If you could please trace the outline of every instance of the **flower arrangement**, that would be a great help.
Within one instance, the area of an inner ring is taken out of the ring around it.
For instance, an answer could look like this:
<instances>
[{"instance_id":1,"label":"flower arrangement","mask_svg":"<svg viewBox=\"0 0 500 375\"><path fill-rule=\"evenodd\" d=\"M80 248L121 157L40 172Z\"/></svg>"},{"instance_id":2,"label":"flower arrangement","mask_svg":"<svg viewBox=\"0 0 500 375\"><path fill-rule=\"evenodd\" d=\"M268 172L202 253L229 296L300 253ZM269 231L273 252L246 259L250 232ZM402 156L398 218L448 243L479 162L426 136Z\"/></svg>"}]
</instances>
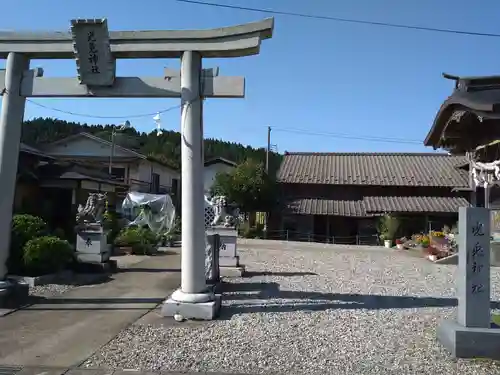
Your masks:
<instances>
[{"instance_id":1,"label":"flower arrangement","mask_svg":"<svg viewBox=\"0 0 500 375\"><path fill-rule=\"evenodd\" d=\"M421 234L414 234L411 236L411 240L415 242L417 244L421 244L423 235Z\"/></svg>"},{"instance_id":2,"label":"flower arrangement","mask_svg":"<svg viewBox=\"0 0 500 375\"><path fill-rule=\"evenodd\" d=\"M445 237L445 233L440 231L431 231L430 234L430 236L439 238L443 238Z\"/></svg>"},{"instance_id":3,"label":"flower arrangement","mask_svg":"<svg viewBox=\"0 0 500 375\"><path fill-rule=\"evenodd\" d=\"M425 248L429 247L430 243L430 239L429 236L425 235L423 235L421 239L421 243L420 241L421 246Z\"/></svg>"}]
</instances>

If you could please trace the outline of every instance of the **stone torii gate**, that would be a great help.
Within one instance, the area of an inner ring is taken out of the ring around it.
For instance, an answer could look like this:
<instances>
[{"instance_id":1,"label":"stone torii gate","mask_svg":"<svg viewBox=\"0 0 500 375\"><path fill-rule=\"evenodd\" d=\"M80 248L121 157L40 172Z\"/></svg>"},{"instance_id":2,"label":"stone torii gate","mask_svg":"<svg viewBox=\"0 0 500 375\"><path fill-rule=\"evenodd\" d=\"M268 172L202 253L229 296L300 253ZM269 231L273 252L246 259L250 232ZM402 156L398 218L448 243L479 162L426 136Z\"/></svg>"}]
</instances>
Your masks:
<instances>
[{"instance_id":1,"label":"stone torii gate","mask_svg":"<svg viewBox=\"0 0 500 375\"><path fill-rule=\"evenodd\" d=\"M244 98L244 77L221 77L210 70L202 70L202 58L221 58L238 57L259 54L261 41L272 37L274 20L270 18L254 23L210 30L168 31L134 31L108 32L107 20L71 20L71 32L28 33L0 32L0 58L7 59L5 71L0 73L0 89L3 96L0 124L0 231L0 302L16 288L15 283L6 279L6 263L9 253L12 211L15 189L21 129L27 97L84 97L107 98L112 97L165 98L180 97L182 105L181 125L182 181L182 267L181 286L165 303L163 310L165 316L181 315L185 318L213 319L220 305L212 292L207 289L204 266L205 250L203 180L203 150L202 101L203 97L228 98ZM116 77L116 60L122 58L181 58L181 72L173 75L168 72L162 77ZM30 59L76 59L78 78L43 77L43 70L39 68L29 70Z\"/></svg>"}]
</instances>

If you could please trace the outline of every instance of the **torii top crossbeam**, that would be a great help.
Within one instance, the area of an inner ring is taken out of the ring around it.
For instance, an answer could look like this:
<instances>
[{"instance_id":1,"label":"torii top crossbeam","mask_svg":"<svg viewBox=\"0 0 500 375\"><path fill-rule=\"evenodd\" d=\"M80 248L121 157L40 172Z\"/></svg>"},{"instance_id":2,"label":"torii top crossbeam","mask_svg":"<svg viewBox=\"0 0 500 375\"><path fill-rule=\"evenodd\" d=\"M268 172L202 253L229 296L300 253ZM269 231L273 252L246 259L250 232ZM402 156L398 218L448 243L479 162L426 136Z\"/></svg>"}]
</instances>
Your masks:
<instances>
[{"instance_id":1,"label":"torii top crossbeam","mask_svg":"<svg viewBox=\"0 0 500 375\"><path fill-rule=\"evenodd\" d=\"M114 58L175 58L180 57L183 51L198 51L202 57L216 58L235 57L259 54L261 40L271 38L274 26L274 19L270 18L261 21L235 26L203 30L132 31L117 31L109 33L109 37L111 53ZM74 59L73 39L70 32L0 32L0 58L6 58L11 51L21 53L32 59Z\"/></svg>"}]
</instances>

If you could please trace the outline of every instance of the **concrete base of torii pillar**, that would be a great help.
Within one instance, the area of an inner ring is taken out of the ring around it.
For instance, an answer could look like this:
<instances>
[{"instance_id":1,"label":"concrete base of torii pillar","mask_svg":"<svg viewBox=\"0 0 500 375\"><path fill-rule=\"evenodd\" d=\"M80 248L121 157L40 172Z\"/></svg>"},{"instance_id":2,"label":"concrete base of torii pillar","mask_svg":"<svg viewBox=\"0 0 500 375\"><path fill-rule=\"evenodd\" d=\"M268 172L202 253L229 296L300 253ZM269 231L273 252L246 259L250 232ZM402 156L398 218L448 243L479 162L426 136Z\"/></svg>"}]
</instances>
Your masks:
<instances>
[{"instance_id":1,"label":"concrete base of torii pillar","mask_svg":"<svg viewBox=\"0 0 500 375\"><path fill-rule=\"evenodd\" d=\"M214 320L219 314L221 307L221 295L216 295L211 293L213 297L209 301L201 302L196 300L192 301L179 301L187 297L179 290L175 291L171 297L165 301L161 309L161 315L164 317L174 317L174 319L179 321L188 320ZM205 298L207 294L201 294L200 297Z\"/></svg>"}]
</instances>

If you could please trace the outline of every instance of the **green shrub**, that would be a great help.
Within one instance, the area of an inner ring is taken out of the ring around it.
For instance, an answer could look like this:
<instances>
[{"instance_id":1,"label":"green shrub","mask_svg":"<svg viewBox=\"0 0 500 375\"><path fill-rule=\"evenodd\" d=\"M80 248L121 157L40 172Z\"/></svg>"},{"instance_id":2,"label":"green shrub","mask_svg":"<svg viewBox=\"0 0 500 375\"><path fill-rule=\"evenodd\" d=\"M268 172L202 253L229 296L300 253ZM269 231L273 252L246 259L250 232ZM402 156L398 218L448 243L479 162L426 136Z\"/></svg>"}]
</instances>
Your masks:
<instances>
[{"instance_id":1,"label":"green shrub","mask_svg":"<svg viewBox=\"0 0 500 375\"><path fill-rule=\"evenodd\" d=\"M141 237L142 237L142 241L153 246L157 244L159 240L157 235L151 231L148 227L141 227L143 228L138 228L138 231Z\"/></svg>"},{"instance_id":2,"label":"green shrub","mask_svg":"<svg viewBox=\"0 0 500 375\"><path fill-rule=\"evenodd\" d=\"M69 242L54 236L44 236L32 239L27 242L24 247L24 253L23 257L25 269L32 275L40 275L58 272L64 269L70 264L73 259L73 250Z\"/></svg>"},{"instance_id":3,"label":"green shrub","mask_svg":"<svg viewBox=\"0 0 500 375\"><path fill-rule=\"evenodd\" d=\"M34 216L26 214L22 214L18 215L14 215L12 222L12 243L18 245L22 248L28 241L34 238L43 236L48 233L48 229L47 225L44 220L39 217Z\"/></svg>"},{"instance_id":4,"label":"green shrub","mask_svg":"<svg viewBox=\"0 0 500 375\"><path fill-rule=\"evenodd\" d=\"M157 244L157 237L149 228L127 227L121 230L115 239L115 246L126 247L131 247L134 254L139 255L143 255L148 253L152 251L153 246Z\"/></svg>"},{"instance_id":5,"label":"green shrub","mask_svg":"<svg viewBox=\"0 0 500 375\"><path fill-rule=\"evenodd\" d=\"M132 246L136 244L141 242L141 239L139 233L138 228L134 227L127 227L122 229L116 237L114 242L116 246Z\"/></svg>"},{"instance_id":6,"label":"green shrub","mask_svg":"<svg viewBox=\"0 0 500 375\"><path fill-rule=\"evenodd\" d=\"M7 265L9 273L21 273L24 267L23 256L23 249L27 242L35 238L43 236L48 233L48 227L44 220L36 216L25 214L18 214L13 216L12 223L12 227L10 247L10 254Z\"/></svg>"}]
</instances>

